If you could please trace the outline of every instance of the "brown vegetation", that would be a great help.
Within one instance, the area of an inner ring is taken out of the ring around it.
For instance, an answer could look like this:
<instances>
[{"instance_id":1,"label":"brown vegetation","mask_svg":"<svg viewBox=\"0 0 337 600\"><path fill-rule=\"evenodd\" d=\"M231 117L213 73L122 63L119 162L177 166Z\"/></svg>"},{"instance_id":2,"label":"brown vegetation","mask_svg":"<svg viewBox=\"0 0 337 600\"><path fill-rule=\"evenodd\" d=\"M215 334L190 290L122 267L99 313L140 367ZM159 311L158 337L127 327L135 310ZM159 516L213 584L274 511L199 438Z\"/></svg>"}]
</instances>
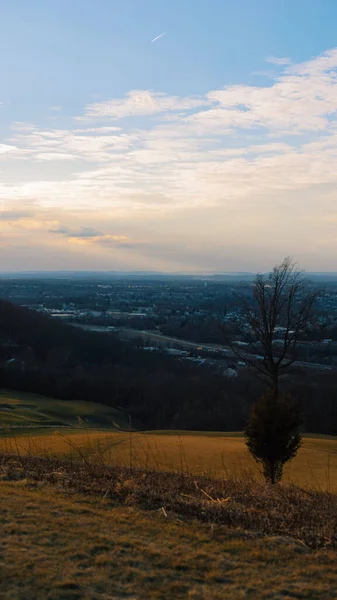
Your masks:
<instances>
[{"instance_id":1,"label":"brown vegetation","mask_svg":"<svg viewBox=\"0 0 337 600\"><path fill-rule=\"evenodd\" d=\"M124 598L135 600L163 599L168 600L238 600L249 598L261 600L334 599L337 591L336 553L332 550L311 551L301 543L287 537L277 536L262 539L239 529L229 529L224 526L202 524L196 521L187 522L169 513L165 517L162 511L146 513L134 507L115 507L109 499L55 492L55 488L34 489L22 481L0 483L0 527L1 531L0 596L2 600L118 600Z\"/></svg>"},{"instance_id":2,"label":"brown vegetation","mask_svg":"<svg viewBox=\"0 0 337 600\"><path fill-rule=\"evenodd\" d=\"M104 460L93 462L83 454L76 461L55 456L13 455L1 454L0 465L3 481L23 481L32 486L56 485L58 489L108 499L119 505L130 505L151 510L162 510L164 515L169 511L182 518L193 518L205 522L224 525L234 528L239 527L260 535L281 535L292 536L312 548L337 548L337 496L328 492L302 489L296 486L274 486L258 482L250 475L240 478L228 477L224 479L216 479L204 476L195 476L184 472L177 473L121 467L110 467L105 464Z\"/></svg>"},{"instance_id":3,"label":"brown vegetation","mask_svg":"<svg viewBox=\"0 0 337 600\"><path fill-rule=\"evenodd\" d=\"M13 432L8 432L8 437L0 437L0 450L9 454L15 453L41 455L49 452L63 457L71 451L75 460L81 451L93 462L104 459L105 465L114 466L132 466L147 470L166 471L187 471L195 475L207 474L220 478L227 474L239 478L242 472L251 471L256 479L261 479L258 466L248 451L242 434L208 432L153 432L145 433L109 432L81 429L75 430L60 430L60 434L52 434L48 429L39 431L39 435L19 435L13 438ZM303 445L296 458L285 466L283 481L287 483L294 483L302 487L314 487L319 490L337 492L337 437L310 436L303 439Z\"/></svg>"}]
</instances>

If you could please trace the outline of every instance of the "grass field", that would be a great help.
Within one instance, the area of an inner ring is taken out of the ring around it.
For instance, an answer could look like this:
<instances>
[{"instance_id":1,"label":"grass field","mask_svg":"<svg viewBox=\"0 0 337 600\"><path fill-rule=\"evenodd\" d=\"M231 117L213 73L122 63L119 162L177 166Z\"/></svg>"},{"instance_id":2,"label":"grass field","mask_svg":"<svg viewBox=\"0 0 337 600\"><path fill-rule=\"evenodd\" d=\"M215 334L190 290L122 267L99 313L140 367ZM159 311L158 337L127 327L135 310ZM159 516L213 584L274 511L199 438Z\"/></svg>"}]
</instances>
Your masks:
<instances>
[{"instance_id":1,"label":"grass field","mask_svg":"<svg viewBox=\"0 0 337 600\"><path fill-rule=\"evenodd\" d=\"M85 424L86 427L98 427L113 428L126 426L125 417L121 411L96 403L81 401L64 401L33 394L2 390L0 393L0 429L8 427L23 428L28 429L34 427L38 428L70 426L74 427Z\"/></svg>"},{"instance_id":2,"label":"grass field","mask_svg":"<svg viewBox=\"0 0 337 600\"><path fill-rule=\"evenodd\" d=\"M257 466L247 451L242 433L198 432L185 431L123 432L115 425L126 426L119 412L99 404L60 401L33 395L3 392L0 396L0 427L15 425L20 428L0 432L0 598L6 600L114 600L127 599L254 600L337 600L336 542L336 496L319 490L337 491L337 438L316 435L306 436L297 458L286 467L283 482L292 482L304 487L267 485L259 481Z\"/></svg>"},{"instance_id":3,"label":"grass field","mask_svg":"<svg viewBox=\"0 0 337 600\"><path fill-rule=\"evenodd\" d=\"M48 432L43 435L0 438L0 449L12 452L42 454L47 451L57 454L71 453L79 458L82 451L93 460L104 454L104 460L109 464L168 470L190 471L195 474L210 473L214 475L224 475L229 472L237 477L245 470L251 470L258 475L258 468L248 452L242 435L210 435L198 433L194 435L189 432L172 435L157 432L153 433L113 433L98 431L63 431L58 434ZM331 491L337 491L337 439L320 437L306 437L297 457L285 467L284 481Z\"/></svg>"},{"instance_id":4,"label":"grass field","mask_svg":"<svg viewBox=\"0 0 337 600\"><path fill-rule=\"evenodd\" d=\"M118 427L127 428L124 415L119 411L100 404L76 401L63 401L26 393L1 391L0 396L0 428L15 427L12 431L0 429L0 449L15 452L42 454L47 451L57 454L71 453L78 456L82 452L96 460L99 455L104 455L104 460L113 465L138 466L142 468L155 468L159 470L171 470L190 471L195 474L210 473L217 475L223 475L229 472L235 476L248 469L258 474L258 467L246 449L242 433L201 432L181 431L158 431L143 433L128 433L119 431ZM284 482L292 482L302 485L337 491L337 437L313 435L304 437L304 444L295 460L286 465L284 475Z\"/></svg>"},{"instance_id":5,"label":"grass field","mask_svg":"<svg viewBox=\"0 0 337 600\"><path fill-rule=\"evenodd\" d=\"M155 599L168 600L240 600L248 598L255 600L334 600L337 596L336 552L332 550L312 551L296 540L282 536L260 537L237 529L230 529L220 525L211 526L195 521L184 521L170 514L166 516L160 511L144 512L133 507L115 507L109 500L65 494L52 488L35 489L23 482L0 482L0 550L0 597L4 600L102 600L127 598L131 600Z\"/></svg>"}]
</instances>

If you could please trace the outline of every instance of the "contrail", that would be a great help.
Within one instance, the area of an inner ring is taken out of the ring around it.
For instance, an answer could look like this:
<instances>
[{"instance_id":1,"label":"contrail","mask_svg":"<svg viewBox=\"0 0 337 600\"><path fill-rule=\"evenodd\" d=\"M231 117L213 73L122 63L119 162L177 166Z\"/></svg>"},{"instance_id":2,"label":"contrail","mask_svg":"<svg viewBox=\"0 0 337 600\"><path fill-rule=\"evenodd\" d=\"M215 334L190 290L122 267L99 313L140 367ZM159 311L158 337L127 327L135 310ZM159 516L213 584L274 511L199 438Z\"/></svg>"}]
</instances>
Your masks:
<instances>
[{"instance_id":1,"label":"contrail","mask_svg":"<svg viewBox=\"0 0 337 600\"><path fill-rule=\"evenodd\" d=\"M153 43L162 37L166 35L166 32L164 32L162 33L154 38L154 39L151 40L151 43Z\"/></svg>"}]
</instances>

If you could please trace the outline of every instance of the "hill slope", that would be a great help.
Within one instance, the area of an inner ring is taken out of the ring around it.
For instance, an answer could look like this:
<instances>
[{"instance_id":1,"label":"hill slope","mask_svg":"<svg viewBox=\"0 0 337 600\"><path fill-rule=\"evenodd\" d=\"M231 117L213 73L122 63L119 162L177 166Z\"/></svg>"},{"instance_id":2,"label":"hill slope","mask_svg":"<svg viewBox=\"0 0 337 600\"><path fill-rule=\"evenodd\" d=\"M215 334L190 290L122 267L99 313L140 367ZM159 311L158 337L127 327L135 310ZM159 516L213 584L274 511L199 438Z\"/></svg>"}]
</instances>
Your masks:
<instances>
[{"instance_id":1,"label":"hill slope","mask_svg":"<svg viewBox=\"0 0 337 600\"><path fill-rule=\"evenodd\" d=\"M23 429L53 427L77 427L81 425L87 427L116 429L126 427L126 416L120 411L102 404L83 401L75 401L59 400L39 395L22 392L1 390L0 395L0 429L11 427Z\"/></svg>"},{"instance_id":2,"label":"hill slope","mask_svg":"<svg viewBox=\"0 0 337 600\"><path fill-rule=\"evenodd\" d=\"M145 512L131 507L114 507L109 500L79 496L70 497L51 489L34 489L23 482L15 483L0 483L0 524L1 530L0 595L3 600L21 599L30 600L97 600L127 598L134 600L152 599L237 600L248 598L255 600L336 599L337 589L336 553L331 550L311 551L300 543L290 538L277 536L261 538L238 529L230 530L223 526L183 521L170 514L166 518L162 511Z\"/></svg>"}]
</instances>

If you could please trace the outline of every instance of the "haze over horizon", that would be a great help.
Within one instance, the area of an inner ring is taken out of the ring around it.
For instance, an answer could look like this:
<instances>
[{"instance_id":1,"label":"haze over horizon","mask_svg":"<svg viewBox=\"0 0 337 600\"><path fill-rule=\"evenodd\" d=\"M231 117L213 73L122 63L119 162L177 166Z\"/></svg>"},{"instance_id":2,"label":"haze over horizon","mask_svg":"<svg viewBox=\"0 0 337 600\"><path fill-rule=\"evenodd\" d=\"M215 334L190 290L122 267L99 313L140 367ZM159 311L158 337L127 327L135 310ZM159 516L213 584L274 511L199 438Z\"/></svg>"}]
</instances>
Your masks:
<instances>
[{"instance_id":1,"label":"haze over horizon","mask_svg":"<svg viewBox=\"0 0 337 600\"><path fill-rule=\"evenodd\" d=\"M2 77L0 89L0 229L1 271L71 270L76 271L243 272L267 271L289 254L308 272L336 272L337 231L336 185L337 181L337 2L306 0L276 2L239 0L235 3L225 0L170 2L151 0L97 1L15 0L2 6L0 57Z\"/></svg>"}]
</instances>

